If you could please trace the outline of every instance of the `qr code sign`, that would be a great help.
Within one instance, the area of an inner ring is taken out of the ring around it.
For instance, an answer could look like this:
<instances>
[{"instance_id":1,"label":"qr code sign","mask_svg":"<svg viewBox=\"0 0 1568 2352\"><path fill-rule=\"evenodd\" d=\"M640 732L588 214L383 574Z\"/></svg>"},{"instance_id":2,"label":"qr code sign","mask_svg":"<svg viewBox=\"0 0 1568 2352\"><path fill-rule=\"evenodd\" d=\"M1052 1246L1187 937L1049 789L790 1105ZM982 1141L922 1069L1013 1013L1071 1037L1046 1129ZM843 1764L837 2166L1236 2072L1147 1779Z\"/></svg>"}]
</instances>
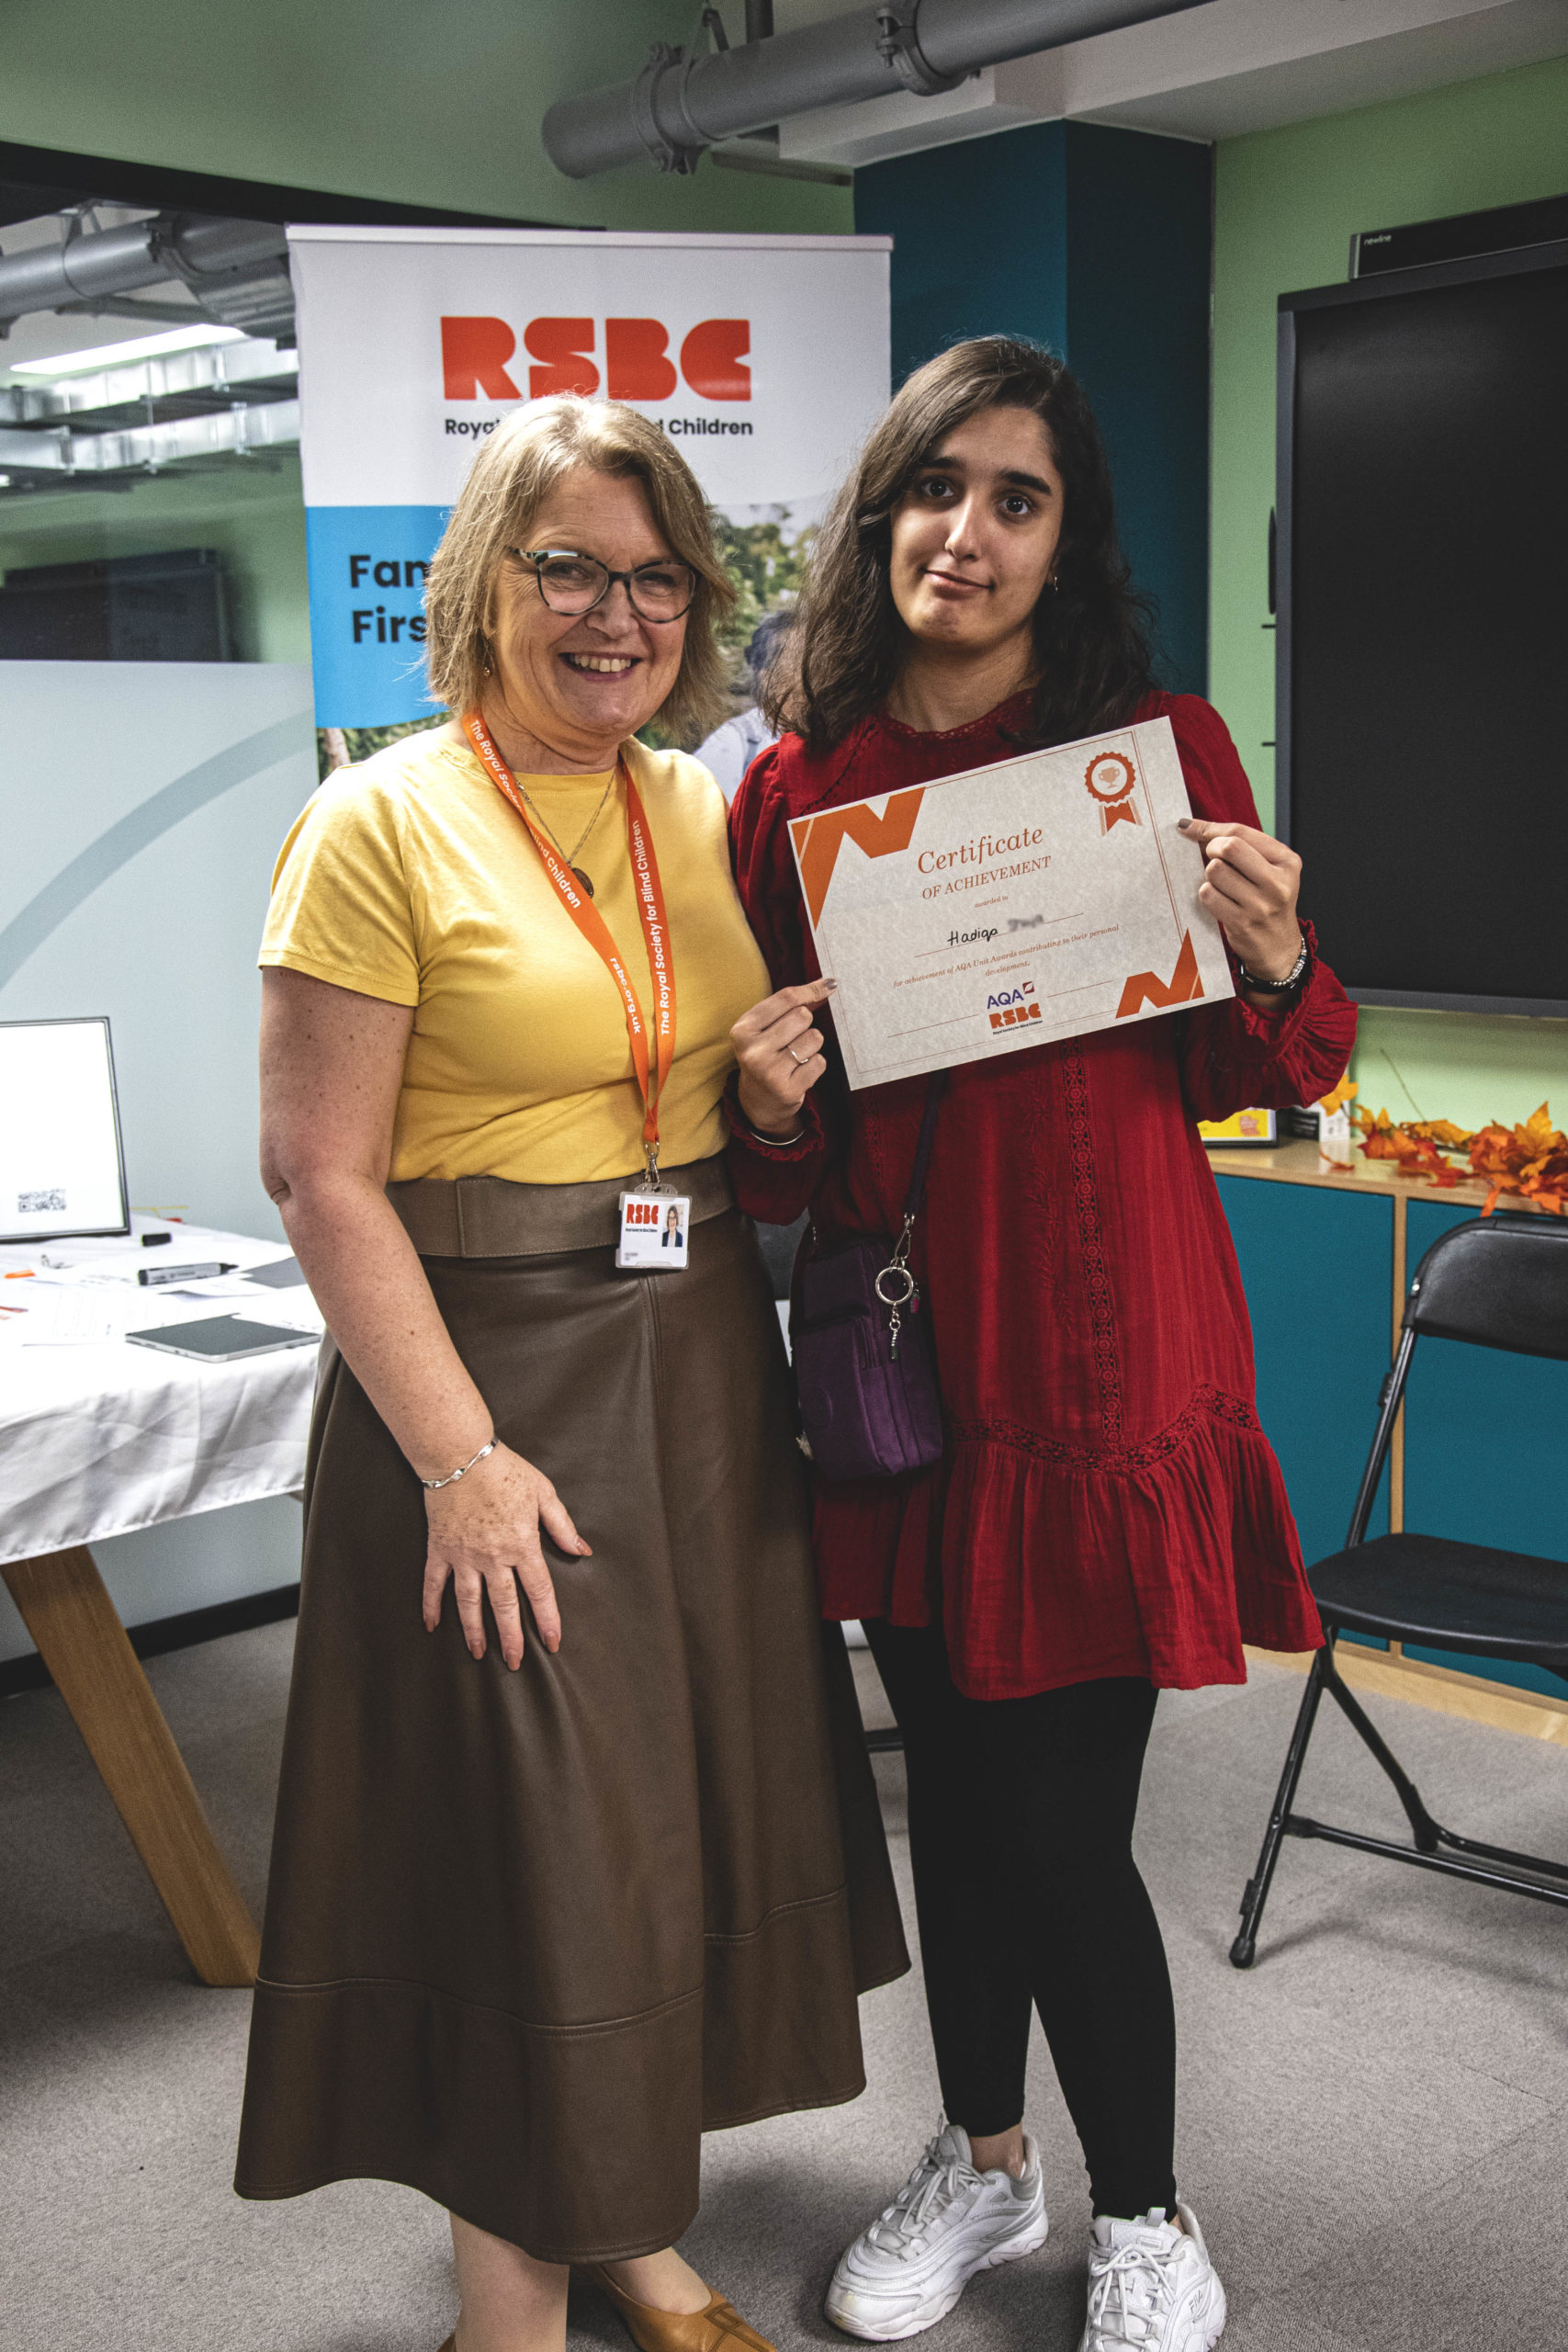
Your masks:
<instances>
[{"instance_id":1,"label":"qr code sign","mask_svg":"<svg viewBox=\"0 0 1568 2352\"><path fill-rule=\"evenodd\" d=\"M17 1213L24 1216L65 1211L67 1206L66 1193L63 1188L56 1187L51 1189L23 1192L17 1195Z\"/></svg>"}]
</instances>

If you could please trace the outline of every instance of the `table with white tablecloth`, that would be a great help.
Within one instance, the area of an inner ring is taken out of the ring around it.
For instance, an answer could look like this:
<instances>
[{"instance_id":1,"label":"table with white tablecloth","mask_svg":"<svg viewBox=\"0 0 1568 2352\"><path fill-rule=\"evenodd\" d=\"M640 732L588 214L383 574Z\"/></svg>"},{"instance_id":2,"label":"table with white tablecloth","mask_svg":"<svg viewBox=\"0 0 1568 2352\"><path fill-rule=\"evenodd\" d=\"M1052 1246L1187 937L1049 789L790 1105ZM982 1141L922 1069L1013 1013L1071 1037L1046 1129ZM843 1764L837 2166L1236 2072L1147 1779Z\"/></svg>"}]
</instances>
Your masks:
<instances>
[{"instance_id":1,"label":"table with white tablecloth","mask_svg":"<svg viewBox=\"0 0 1568 2352\"><path fill-rule=\"evenodd\" d=\"M258 1939L88 1546L95 1541L235 1504L299 1492L318 1350L307 1344L230 1362L204 1362L130 1342L126 1331L229 1314L319 1335L321 1320L303 1285L274 1288L244 1279L248 1271L287 1259L285 1244L137 1216L129 1239L0 1247L0 1574L71 1711L199 1975L210 1984L247 1984L254 1978ZM216 1261L232 1265L233 1273L186 1286L141 1287L136 1272ZM149 1248L141 1234L167 1230L169 1241Z\"/></svg>"}]
</instances>

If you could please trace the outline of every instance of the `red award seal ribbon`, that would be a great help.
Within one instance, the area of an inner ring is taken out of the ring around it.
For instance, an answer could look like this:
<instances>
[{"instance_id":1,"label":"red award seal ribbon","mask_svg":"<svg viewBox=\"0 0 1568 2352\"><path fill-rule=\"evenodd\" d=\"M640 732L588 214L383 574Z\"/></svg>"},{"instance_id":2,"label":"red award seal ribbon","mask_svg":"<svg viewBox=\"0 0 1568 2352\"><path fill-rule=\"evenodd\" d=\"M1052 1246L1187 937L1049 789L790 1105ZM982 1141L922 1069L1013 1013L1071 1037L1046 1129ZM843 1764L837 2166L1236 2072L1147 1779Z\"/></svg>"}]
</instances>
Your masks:
<instances>
[{"instance_id":1,"label":"red award seal ribbon","mask_svg":"<svg viewBox=\"0 0 1568 2352\"><path fill-rule=\"evenodd\" d=\"M1098 753L1086 769L1085 781L1089 794L1100 806L1102 831L1108 833L1114 823L1123 820L1137 824L1142 822L1131 797L1137 783L1137 771L1132 759L1122 752L1110 752Z\"/></svg>"}]
</instances>

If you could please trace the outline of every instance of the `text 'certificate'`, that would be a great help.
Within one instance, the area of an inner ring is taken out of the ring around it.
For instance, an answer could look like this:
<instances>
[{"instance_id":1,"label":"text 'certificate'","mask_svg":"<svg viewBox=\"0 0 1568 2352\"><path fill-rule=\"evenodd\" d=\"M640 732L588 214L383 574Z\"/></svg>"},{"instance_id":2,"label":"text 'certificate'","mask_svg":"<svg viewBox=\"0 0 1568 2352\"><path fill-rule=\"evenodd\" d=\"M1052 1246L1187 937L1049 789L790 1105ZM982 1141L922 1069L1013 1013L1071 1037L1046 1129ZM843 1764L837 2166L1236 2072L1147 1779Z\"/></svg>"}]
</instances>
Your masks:
<instances>
[{"instance_id":1,"label":"text 'certificate'","mask_svg":"<svg viewBox=\"0 0 1568 2352\"><path fill-rule=\"evenodd\" d=\"M821 969L840 983L832 1012L852 1088L863 1087L1231 997L1234 991L1219 927L1197 902L1204 858L1177 828L1190 812L1173 731L1166 718L791 820L789 831Z\"/></svg>"}]
</instances>

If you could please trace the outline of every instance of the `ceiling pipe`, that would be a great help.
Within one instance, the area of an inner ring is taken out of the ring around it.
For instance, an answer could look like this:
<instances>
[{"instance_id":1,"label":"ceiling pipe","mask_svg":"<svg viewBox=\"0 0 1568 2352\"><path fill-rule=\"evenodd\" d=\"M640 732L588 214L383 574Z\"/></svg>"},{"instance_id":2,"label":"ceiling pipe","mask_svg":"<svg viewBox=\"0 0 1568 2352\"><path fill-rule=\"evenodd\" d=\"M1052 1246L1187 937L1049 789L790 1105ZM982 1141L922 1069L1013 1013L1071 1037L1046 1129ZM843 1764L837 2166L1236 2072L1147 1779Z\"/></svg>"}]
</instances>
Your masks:
<instances>
[{"instance_id":1,"label":"ceiling pipe","mask_svg":"<svg viewBox=\"0 0 1568 2352\"><path fill-rule=\"evenodd\" d=\"M60 246L34 246L0 258L0 322L66 307L90 309L95 299L114 299L154 284L183 280L199 303L205 291L227 293L240 282L279 276L288 265L285 232L275 224L164 213L147 220L98 232L73 234Z\"/></svg>"},{"instance_id":2,"label":"ceiling pipe","mask_svg":"<svg viewBox=\"0 0 1568 2352\"><path fill-rule=\"evenodd\" d=\"M542 140L555 165L577 179L640 162L668 172L691 173L706 148L808 111L908 91L928 96L950 89L979 69L1205 5L1203 0L882 0L882 5L706 55L656 42L636 80L592 90L558 101L544 117Z\"/></svg>"}]
</instances>

